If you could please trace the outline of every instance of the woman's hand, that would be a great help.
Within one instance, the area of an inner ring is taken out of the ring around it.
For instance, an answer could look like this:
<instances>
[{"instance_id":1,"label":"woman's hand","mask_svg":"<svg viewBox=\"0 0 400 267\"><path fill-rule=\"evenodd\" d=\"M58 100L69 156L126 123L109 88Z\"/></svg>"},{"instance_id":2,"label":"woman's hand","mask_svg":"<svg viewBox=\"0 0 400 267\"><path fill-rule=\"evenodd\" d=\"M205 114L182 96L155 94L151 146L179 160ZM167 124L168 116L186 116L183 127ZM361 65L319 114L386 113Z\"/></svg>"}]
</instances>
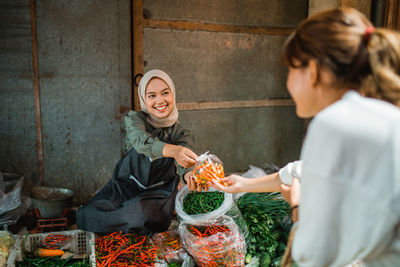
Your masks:
<instances>
[{"instance_id":1,"label":"woman's hand","mask_svg":"<svg viewBox=\"0 0 400 267\"><path fill-rule=\"evenodd\" d=\"M164 157L171 157L175 159L178 164L184 168L187 168L193 166L196 162L197 155L191 150L188 148L179 145L165 144L162 152Z\"/></svg>"},{"instance_id":2,"label":"woman's hand","mask_svg":"<svg viewBox=\"0 0 400 267\"><path fill-rule=\"evenodd\" d=\"M202 188L199 184L196 183L194 179L193 174L190 170L189 172L188 172L184 175L184 179L186 182L188 186L189 190L201 192L204 189L204 191L208 191L208 188Z\"/></svg>"},{"instance_id":3,"label":"woman's hand","mask_svg":"<svg viewBox=\"0 0 400 267\"><path fill-rule=\"evenodd\" d=\"M292 207L298 206L300 202L301 191L301 187L300 180L297 178L293 178L292 181L292 185L290 186L283 184L281 186L281 191L282 195L284 198L290 205Z\"/></svg>"},{"instance_id":4,"label":"woman's hand","mask_svg":"<svg viewBox=\"0 0 400 267\"><path fill-rule=\"evenodd\" d=\"M233 193L244 192L244 187L246 183L249 179L242 177L238 175L231 175L224 178L221 178L221 182L225 184L225 185L222 184L215 181L211 181L211 186L219 190L224 191L229 193Z\"/></svg>"},{"instance_id":5,"label":"woman's hand","mask_svg":"<svg viewBox=\"0 0 400 267\"><path fill-rule=\"evenodd\" d=\"M174 157L178 164L185 168L187 168L193 166L196 162L197 155L191 150L188 148L181 146L176 146L176 152L175 157Z\"/></svg>"},{"instance_id":6,"label":"woman's hand","mask_svg":"<svg viewBox=\"0 0 400 267\"><path fill-rule=\"evenodd\" d=\"M298 221L298 208L300 201L301 191L301 187L300 180L297 178L293 178L292 181L292 185L290 186L283 184L281 186L281 192L284 198L290 205L292 209L292 219L294 222Z\"/></svg>"}]
</instances>

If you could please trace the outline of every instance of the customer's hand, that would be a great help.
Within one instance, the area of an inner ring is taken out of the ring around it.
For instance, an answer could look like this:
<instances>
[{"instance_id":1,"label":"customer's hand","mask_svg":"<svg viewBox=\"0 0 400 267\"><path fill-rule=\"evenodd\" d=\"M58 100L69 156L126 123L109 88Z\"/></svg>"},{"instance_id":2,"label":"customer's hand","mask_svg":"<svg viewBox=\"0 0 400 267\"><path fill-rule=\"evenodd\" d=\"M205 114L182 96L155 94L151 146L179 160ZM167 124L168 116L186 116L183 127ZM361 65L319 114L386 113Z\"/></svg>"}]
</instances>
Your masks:
<instances>
[{"instance_id":1,"label":"customer's hand","mask_svg":"<svg viewBox=\"0 0 400 267\"><path fill-rule=\"evenodd\" d=\"M230 193L234 193L243 192L244 183L249 179L242 177L238 175L231 175L224 178L220 179L222 183L217 183L219 182L213 181L211 182L211 186L219 190L224 191Z\"/></svg>"},{"instance_id":2,"label":"customer's hand","mask_svg":"<svg viewBox=\"0 0 400 267\"><path fill-rule=\"evenodd\" d=\"M298 206L300 202L301 192L301 187L300 180L297 178L293 178L292 183L292 185L290 186L283 184L281 184L281 191L282 195L284 198L290 205L292 207Z\"/></svg>"}]
</instances>

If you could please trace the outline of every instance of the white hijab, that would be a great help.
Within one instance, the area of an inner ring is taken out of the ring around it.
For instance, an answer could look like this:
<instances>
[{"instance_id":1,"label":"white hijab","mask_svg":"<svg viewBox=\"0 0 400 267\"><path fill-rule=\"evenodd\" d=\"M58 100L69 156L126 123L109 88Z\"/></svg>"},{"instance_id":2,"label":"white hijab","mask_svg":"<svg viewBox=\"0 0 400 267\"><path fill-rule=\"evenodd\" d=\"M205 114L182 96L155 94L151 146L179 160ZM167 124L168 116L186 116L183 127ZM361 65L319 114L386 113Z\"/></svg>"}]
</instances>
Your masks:
<instances>
[{"instance_id":1,"label":"white hijab","mask_svg":"<svg viewBox=\"0 0 400 267\"><path fill-rule=\"evenodd\" d=\"M146 72L139 82L138 91L139 98L142 111L148 114L147 121L156 128L160 128L169 127L175 124L178 118L178 111L176 106L175 95L175 86L171 78L165 72L160 70L154 69ZM161 78L167 84L171 91L173 95L173 104L174 106L171 112L166 118L160 119L157 118L148 113L145 105L145 101L146 87L149 81L155 77Z\"/></svg>"}]
</instances>

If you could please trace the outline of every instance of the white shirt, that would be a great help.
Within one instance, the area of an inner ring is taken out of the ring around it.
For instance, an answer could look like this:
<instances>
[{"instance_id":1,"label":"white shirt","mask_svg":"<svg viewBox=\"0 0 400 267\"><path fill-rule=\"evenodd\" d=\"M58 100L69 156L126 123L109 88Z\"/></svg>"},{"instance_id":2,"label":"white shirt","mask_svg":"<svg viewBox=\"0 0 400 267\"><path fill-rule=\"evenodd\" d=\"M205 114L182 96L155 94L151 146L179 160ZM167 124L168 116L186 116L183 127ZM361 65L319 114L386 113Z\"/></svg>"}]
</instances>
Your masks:
<instances>
[{"instance_id":1,"label":"white shirt","mask_svg":"<svg viewBox=\"0 0 400 267\"><path fill-rule=\"evenodd\" d=\"M294 178L299 178L300 180L302 173L302 166L303 162L300 160L298 161L296 161L288 163L288 164L279 170L279 177L282 183L286 184L287 185L291 185L293 177Z\"/></svg>"},{"instance_id":2,"label":"white shirt","mask_svg":"<svg viewBox=\"0 0 400 267\"><path fill-rule=\"evenodd\" d=\"M301 266L343 266L359 258L367 266L400 266L400 110L393 105L377 100L363 97L351 90L340 100L321 111L310 124L301 155L303 162L301 185L301 199L298 226L293 245L293 258Z\"/></svg>"}]
</instances>

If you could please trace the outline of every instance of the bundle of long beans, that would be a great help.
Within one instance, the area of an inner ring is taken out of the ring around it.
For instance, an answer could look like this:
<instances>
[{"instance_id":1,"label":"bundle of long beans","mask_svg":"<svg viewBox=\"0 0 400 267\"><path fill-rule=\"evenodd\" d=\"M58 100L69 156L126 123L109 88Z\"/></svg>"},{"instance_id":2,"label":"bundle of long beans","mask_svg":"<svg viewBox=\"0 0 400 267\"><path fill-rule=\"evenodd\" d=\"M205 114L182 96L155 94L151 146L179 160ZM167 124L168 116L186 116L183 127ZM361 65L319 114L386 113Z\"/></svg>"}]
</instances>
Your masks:
<instances>
[{"instance_id":1,"label":"bundle of long beans","mask_svg":"<svg viewBox=\"0 0 400 267\"><path fill-rule=\"evenodd\" d=\"M189 215L193 215L198 214L210 212L220 207L224 200L224 192L213 191L215 192L191 192L187 194L183 201L183 208L185 213Z\"/></svg>"},{"instance_id":2,"label":"bundle of long beans","mask_svg":"<svg viewBox=\"0 0 400 267\"><path fill-rule=\"evenodd\" d=\"M96 238L96 243L95 247L96 251L96 261L98 267L109 266L153 266L157 258L158 247L154 245L148 236L140 236L133 233L127 233L127 234L115 232L113 233Z\"/></svg>"},{"instance_id":3,"label":"bundle of long beans","mask_svg":"<svg viewBox=\"0 0 400 267\"><path fill-rule=\"evenodd\" d=\"M88 267L90 266L88 258L78 260L71 257L67 259L60 259L60 257L49 257L43 258L35 256L30 255L26 255L23 261L18 262L17 260L16 265L16 267L32 267L36 266L45 267Z\"/></svg>"}]
</instances>

